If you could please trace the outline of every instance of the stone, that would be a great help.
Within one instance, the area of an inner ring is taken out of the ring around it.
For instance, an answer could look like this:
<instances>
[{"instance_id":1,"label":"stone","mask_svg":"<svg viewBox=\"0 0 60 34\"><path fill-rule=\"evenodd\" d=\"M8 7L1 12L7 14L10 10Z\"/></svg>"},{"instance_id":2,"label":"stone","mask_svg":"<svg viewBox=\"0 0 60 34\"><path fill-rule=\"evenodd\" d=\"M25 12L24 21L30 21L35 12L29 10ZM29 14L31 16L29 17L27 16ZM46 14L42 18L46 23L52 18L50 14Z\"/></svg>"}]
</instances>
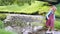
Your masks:
<instances>
[{"instance_id":1,"label":"stone","mask_svg":"<svg viewBox=\"0 0 60 34\"><path fill-rule=\"evenodd\" d=\"M12 32L13 30L14 29L10 26L5 27L5 30L8 31Z\"/></svg>"},{"instance_id":2,"label":"stone","mask_svg":"<svg viewBox=\"0 0 60 34\"><path fill-rule=\"evenodd\" d=\"M35 29L32 31L36 31L35 32L39 30L43 29L43 26L36 26L32 29Z\"/></svg>"}]
</instances>

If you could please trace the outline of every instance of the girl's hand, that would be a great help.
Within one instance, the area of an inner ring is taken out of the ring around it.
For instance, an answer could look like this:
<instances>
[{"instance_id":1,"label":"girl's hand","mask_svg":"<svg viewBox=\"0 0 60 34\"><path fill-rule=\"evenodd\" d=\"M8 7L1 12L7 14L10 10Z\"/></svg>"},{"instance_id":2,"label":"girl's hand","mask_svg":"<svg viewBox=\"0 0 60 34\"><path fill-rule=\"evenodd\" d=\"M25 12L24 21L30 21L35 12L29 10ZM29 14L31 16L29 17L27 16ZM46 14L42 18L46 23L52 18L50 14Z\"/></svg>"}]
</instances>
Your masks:
<instances>
[{"instance_id":1,"label":"girl's hand","mask_svg":"<svg viewBox=\"0 0 60 34\"><path fill-rule=\"evenodd\" d=\"M49 18L48 19L49 21Z\"/></svg>"}]
</instances>

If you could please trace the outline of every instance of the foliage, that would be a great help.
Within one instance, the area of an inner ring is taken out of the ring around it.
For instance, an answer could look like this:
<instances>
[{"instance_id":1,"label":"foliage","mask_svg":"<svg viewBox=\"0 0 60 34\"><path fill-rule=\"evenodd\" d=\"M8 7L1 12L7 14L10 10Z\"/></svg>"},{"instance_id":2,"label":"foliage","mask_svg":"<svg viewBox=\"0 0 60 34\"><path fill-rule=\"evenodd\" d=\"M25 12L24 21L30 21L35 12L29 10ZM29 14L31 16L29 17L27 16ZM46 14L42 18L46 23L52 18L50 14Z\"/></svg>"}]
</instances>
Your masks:
<instances>
[{"instance_id":1,"label":"foliage","mask_svg":"<svg viewBox=\"0 0 60 34\"><path fill-rule=\"evenodd\" d=\"M56 5L58 13L60 12L60 4L58 4Z\"/></svg>"},{"instance_id":2,"label":"foliage","mask_svg":"<svg viewBox=\"0 0 60 34\"><path fill-rule=\"evenodd\" d=\"M0 28L3 28L4 26L3 22L0 20Z\"/></svg>"},{"instance_id":3,"label":"foliage","mask_svg":"<svg viewBox=\"0 0 60 34\"><path fill-rule=\"evenodd\" d=\"M57 4L56 7L57 7L56 16L58 18L60 18L60 4Z\"/></svg>"},{"instance_id":4,"label":"foliage","mask_svg":"<svg viewBox=\"0 0 60 34\"><path fill-rule=\"evenodd\" d=\"M43 12L38 10L42 10L42 7L45 7L42 5L46 3L47 2L43 2L35 1L37 2L30 4L32 5L23 10L24 11L26 12L24 13L28 12L26 13L31 13L38 12L36 11Z\"/></svg>"},{"instance_id":5,"label":"foliage","mask_svg":"<svg viewBox=\"0 0 60 34\"><path fill-rule=\"evenodd\" d=\"M55 22L55 27L56 29L60 29L60 22L58 21Z\"/></svg>"},{"instance_id":6,"label":"foliage","mask_svg":"<svg viewBox=\"0 0 60 34\"><path fill-rule=\"evenodd\" d=\"M5 29L0 29L0 34L14 34L11 32L3 30Z\"/></svg>"},{"instance_id":7,"label":"foliage","mask_svg":"<svg viewBox=\"0 0 60 34\"><path fill-rule=\"evenodd\" d=\"M45 6L44 4L47 4L47 2L37 1L36 0L25 0L23 1L23 0L9 0L9 1L8 0L0 0L0 4L3 4L4 5L4 3L10 4L8 6L0 6L0 11L2 11L2 12L17 12L17 13L27 13L30 14L39 11L39 15L40 13L47 12L49 8L48 8L49 6ZM60 9L60 4L56 5L57 8L56 15L59 16L60 10L59 10ZM27 3L31 3L31 5L28 5ZM22 5L22 6L18 6L18 5ZM2 3L1 3L2 2ZM11 3L10 3L11 2ZM11 5L10 5L11 4Z\"/></svg>"},{"instance_id":8,"label":"foliage","mask_svg":"<svg viewBox=\"0 0 60 34\"><path fill-rule=\"evenodd\" d=\"M26 3L28 3L30 6L32 1L33 2L36 0L0 0L0 6L12 5L12 4L23 5Z\"/></svg>"},{"instance_id":9,"label":"foliage","mask_svg":"<svg viewBox=\"0 0 60 34\"><path fill-rule=\"evenodd\" d=\"M0 14L0 20L4 20L6 17L6 15L4 14Z\"/></svg>"},{"instance_id":10,"label":"foliage","mask_svg":"<svg viewBox=\"0 0 60 34\"><path fill-rule=\"evenodd\" d=\"M0 0L0 4L1 6L6 5L11 5L12 4L14 0Z\"/></svg>"},{"instance_id":11,"label":"foliage","mask_svg":"<svg viewBox=\"0 0 60 34\"><path fill-rule=\"evenodd\" d=\"M39 14L47 11L48 10L48 6L46 6L42 5L47 3L48 2L36 1L30 5L26 4L25 4L22 6L15 5L7 6L0 6L0 11L7 12L13 12L24 13L28 13L29 14L39 11ZM43 8L42 9L42 7L43 7ZM44 10L45 9L47 10Z\"/></svg>"}]
</instances>

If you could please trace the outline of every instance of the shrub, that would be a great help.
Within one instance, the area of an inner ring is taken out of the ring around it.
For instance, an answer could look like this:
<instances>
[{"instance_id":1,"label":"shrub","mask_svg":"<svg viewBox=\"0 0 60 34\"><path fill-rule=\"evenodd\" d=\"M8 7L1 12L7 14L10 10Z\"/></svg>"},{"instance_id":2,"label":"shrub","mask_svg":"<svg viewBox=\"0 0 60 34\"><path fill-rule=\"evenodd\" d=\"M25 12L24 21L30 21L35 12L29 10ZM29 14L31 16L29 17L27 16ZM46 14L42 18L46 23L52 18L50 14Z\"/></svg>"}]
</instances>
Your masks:
<instances>
[{"instance_id":1,"label":"shrub","mask_svg":"<svg viewBox=\"0 0 60 34\"><path fill-rule=\"evenodd\" d=\"M0 20L4 20L6 17L6 15L4 14L0 14Z\"/></svg>"},{"instance_id":2,"label":"shrub","mask_svg":"<svg viewBox=\"0 0 60 34\"><path fill-rule=\"evenodd\" d=\"M55 27L56 29L60 29L60 22L58 21L55 22Z\"/></svg>"},{"instance_id":3,"label":"shrub","mask_svg":"<svg viewBox=\"0 0 60 34\"><path fill-rule=\"evenodd\" d=\"M5 29L0 29L0 34L14 34L11 32L3 30Z\"/></svg>"},{"instance_id":4,"label":"shrub","mask_svg":"<svg viewBox=\"0 0 60 34\"><path fill-rule=\"evenodd\" d=\"M0 19L0 28L3 28L4 25L2 21Z\"/></svg>"}]
</instances>

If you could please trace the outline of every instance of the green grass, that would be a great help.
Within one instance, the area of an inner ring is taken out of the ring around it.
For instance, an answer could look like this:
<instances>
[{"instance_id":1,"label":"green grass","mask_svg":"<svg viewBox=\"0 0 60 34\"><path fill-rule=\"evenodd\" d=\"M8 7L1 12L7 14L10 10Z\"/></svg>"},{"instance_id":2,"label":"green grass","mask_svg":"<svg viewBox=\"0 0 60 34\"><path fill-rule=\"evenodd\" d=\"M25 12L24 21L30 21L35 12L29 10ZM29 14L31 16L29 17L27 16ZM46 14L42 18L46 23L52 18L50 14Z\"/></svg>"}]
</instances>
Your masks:
<instances>
[{"instance_id":1,"label":"green grass","mask_svg":"<svg viewBox=\"0 0 60 34\"><path fill-rule=\"evenodd\" d=\"M56 18L55 24L55 28L59 30L60 30L60 19Z\"/></svg>"},{"instance_id":2,"label":"green grass","mask_svg":"<svg viewBox=\"0 0 60 34\"><path fill-rule=\"evenodd\" d=\"M60 30L60 21L55 21L55 28L59 30Z\"/></svg>"},{"instance_id":3,"label":"green grass","mask_svg":"<svg viewBox=\"0 0 60 34\"><path fill-rule=\"evenodd\" d=\"M8 16L5 14L0 14L0 20L4 21L3 20Z\"/></svg>"},{"instance_id":4,"label":"green grass","mask_svg":"<svg viewBox=\"0 0 60 34\"><path fill-rule=\"evenodd\" d=\"M21 11L23 12L24 11L26 13L33 13L40 10L41 10L41 9L44 3L45 4L47 2L41 2L37 1L34 3L32 3L32 5ZM40 12L41 12L42 11L40 11Z\"/></svg>"},{"instance_id":5,"label":"green grass","mask_svg":"<svg viewBox=\"0 0 60 34\"><path fill-rule=\"evenodd\" d=\"M37 11L39 11L39 14L44 12L48 12L49 10L48 11L49 7L50 6L43 6L43 4L47 4L47 2L36 1L30 5L26 4L22 6L14 5L2 6L0 6L0 11L7 12L12 12L25 13L29 13L27 14L32 13L33 13ZM58 4L57 6L56 4L57 9L56 14L58 16L60 16L59 14L60 12L60 4Z\"/></svg>"},{"instance_id":6,"label":"green grass","mask_svg":"<svg viewBox=\"0 0 60 34\"><path fill-rule=\"evenodd\" d=\"M41 6L47 2L42 2L36 1L36 2L31 4L31 5L26 4L23 6L14 5L8 6L0 6L0 11L7 12L18 12L22 13L20 12L27 13L32 13L38 11L43 12L41 10L47 11L43 9L48 9L46 7L48 6L43 6L45 7Z\"/></svg>"},{"instance_id":7,"label":"green grass","mask_svg":"<svg viewBox=\"0 0 60 34\"><path fill-rule=\"evenodd\" d=\"M56 5L58 13L60 13L60 4L58 4Z\"/></svg>"},{"instance_id":8,"label":"green grass","mask_svg":"<svg viewBox=\"0 0 60 34\"><path fill-rule=\"evenodd\" d=\"M3 22L0 20L0 28L3 28L4 26Z\"/></svg>"},{"instance_id":9,"label":"green grass","mask_svg":"<svg viewBox=\"0 0 60 34\"><path fill-rule=\"evenodd\" d=\"M0 29L0 34L14 34L11 32L3 30L5 29Z\"/></svg>"},{"instance_id":10,"label":"green grass","mask_svg":"<svg viewBox=\"0 0 60 34\"><path fill-rule=\"evenodd\" d=\"M29 5L20 6L14 5L10 5L12 6L0 6L0 11L7 12L19 12L23 9L27 7Z\"/></svg>"}]
</instances>

